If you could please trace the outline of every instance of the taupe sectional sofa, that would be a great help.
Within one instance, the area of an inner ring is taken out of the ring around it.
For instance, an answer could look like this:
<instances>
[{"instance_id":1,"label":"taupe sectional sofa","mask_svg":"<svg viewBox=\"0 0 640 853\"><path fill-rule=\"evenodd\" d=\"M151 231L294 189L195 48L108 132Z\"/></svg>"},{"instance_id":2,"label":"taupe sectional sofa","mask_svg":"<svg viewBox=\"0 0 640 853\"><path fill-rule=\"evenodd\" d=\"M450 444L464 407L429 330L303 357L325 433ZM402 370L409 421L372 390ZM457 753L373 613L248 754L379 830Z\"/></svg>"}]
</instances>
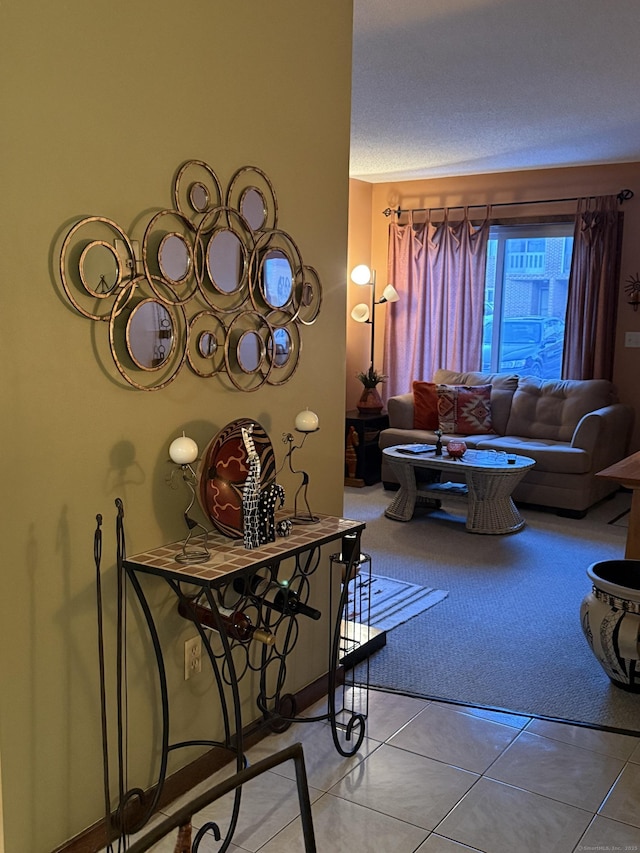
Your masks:
<instances>
[{"instance_id":1,"label":"taupe sectional sofa","mask_svg":"<svg viewBox=\"0 0 640 853\"><path fill-rule=\"evenodd\" d=\"M433 384L450 386L490 386L490 414L493 432L489 434L443 434L442 441L444 445L454 436L463 438L469 448L490 449L529 456L537 462L516 488L513 496L516 501L551 507L570 515L582 516L595 503L619 487L614 483L593 475L626 456L634 420L634 409L619 402L613 384L605 380L578 380L543 381L530 377L472 372L460 373L440 369L433 377ZM414 401L413 392L389 398L387 406L391 426L380 433L379 444L381 448L410 443L436 443L435 431L414 428ZM386 488L393 488L397 481L383 456L382 479Z\"/></svg>"}]
</instances>

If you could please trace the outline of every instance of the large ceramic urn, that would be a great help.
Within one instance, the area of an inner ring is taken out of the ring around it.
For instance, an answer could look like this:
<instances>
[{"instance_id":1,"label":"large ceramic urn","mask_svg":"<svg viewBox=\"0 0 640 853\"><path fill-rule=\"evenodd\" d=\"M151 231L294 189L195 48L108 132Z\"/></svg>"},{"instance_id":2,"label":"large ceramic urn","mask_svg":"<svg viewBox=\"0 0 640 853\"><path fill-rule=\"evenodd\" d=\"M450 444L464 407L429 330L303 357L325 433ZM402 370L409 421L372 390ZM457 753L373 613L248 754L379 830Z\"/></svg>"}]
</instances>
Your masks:
<instances>
[{"instance_id":1,"label":"large ceramic urn","mask_svg":"<svg viewBox=\"0 0 640 853\"><path fill-rule=\"evenodd\" d=\"M582 630L595 656L612 682L620 688L640 693L640 560L621 559L595 562L586 570L592 585L592 591L583 599L580 610Z\"/></svg>"}]
</instances>

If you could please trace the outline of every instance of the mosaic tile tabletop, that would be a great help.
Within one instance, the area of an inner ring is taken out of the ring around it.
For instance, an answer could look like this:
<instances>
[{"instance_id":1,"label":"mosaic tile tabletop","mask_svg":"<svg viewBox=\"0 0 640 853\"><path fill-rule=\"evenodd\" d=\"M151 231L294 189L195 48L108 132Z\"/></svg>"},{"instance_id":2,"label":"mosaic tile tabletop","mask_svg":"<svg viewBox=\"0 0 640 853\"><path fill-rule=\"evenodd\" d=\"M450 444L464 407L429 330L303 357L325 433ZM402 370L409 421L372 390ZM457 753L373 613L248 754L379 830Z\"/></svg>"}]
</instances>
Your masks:
<instances>
[{"instance_id":1,"label":"mosaic tile tabletop","mask_svg":"<svg viewBox=\"0 0 640 853\"><path fill-rule=\"evenodd\" d=\"M182 552L183 540L127 557L123 563L129 569L164 576L205 586L214 586L227 576L242 570L260 568L310 550L315 547L340 539L346 533L364 529L364 522L331 516L321 516L316 524L294 525L291 534L285 537L277 537L276 541L251 550L245 549L241 540L235 540L213 533L208 537L209 560L197 563L179 563L175 557ZM192 540L193 545L200 541Z\"/></svg>"}]
</instances>

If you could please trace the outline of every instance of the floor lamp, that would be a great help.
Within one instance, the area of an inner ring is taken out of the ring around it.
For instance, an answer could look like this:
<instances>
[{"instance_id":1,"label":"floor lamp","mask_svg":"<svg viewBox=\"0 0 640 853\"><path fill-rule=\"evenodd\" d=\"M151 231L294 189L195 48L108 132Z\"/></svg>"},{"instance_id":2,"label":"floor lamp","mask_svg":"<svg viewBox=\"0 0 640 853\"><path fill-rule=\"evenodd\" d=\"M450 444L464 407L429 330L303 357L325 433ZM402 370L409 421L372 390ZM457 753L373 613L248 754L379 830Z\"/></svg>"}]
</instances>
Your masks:
<instances>
[{"instance_id":1,"label":"floor lamp","mask_svg":"<svg viewBox=\"0 0 640 853\"><path fill-rule=\"evenodd\" d=\"M371 328L370 359L370 371L375 370L374 360L375 350L375 306L384 303L398 301L399 295L391 283L385 287L380 299L376 300L376 272L363 263L355 267L351 273L351 280L358 285L372 287L371 309L367 303L359 303L352 309L351 318L357 322L370 324Z\"/></svg>"}]
</instances>

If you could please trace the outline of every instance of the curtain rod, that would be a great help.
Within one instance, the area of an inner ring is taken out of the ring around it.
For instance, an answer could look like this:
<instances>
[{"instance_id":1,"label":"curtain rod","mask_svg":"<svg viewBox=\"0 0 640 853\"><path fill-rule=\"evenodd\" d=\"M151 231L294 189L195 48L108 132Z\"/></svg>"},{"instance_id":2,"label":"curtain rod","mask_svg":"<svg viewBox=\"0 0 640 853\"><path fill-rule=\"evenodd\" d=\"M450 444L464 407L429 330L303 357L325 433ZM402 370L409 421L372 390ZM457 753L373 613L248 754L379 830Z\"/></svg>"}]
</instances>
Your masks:
<instances>
[{"instance_id":1,"label":"curtain rod","mask_svg":"<svg viewBox=\"0 0 640 853\"><path fill-rule=\"evenodd\" d=\"M542 204L556 203L578 201L580 197L568 197L570 198L547 199L524 201L504 202L492 204L488 203L464 205L454 205L447 209L481 207L488 207L492 208L506 206L512 206ZM430 210L443 210L448 208L440 206L432 206L434 207L405 209L399 207L395 209L391 208L387 208L383 210L383 214L388 217L393 214L399 216L404 213L415 212L424 212ZM616 196L620 204L634 197L634 192L629 189L622 189ZM598 196L586 196L589 198L595 198Z\"/></svg>"}]
</instances>

